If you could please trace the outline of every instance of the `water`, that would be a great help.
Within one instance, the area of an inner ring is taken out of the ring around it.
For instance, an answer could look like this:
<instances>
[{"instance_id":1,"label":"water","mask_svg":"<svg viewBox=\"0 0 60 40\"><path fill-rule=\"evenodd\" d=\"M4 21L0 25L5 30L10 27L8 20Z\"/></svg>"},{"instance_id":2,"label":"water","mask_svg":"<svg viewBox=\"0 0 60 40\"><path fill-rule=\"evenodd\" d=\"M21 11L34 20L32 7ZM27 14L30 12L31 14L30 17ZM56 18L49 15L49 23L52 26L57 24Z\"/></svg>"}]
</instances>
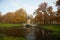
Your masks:
<instances>
[{"instance_id":1,"label":"water","mask_svg":"<svg viewBox=\"0 0 60 40\"><path fill-rule=\"evenodd\" d=\"M26 29L31 31L28 33L27 32L26 39L29 40L35 40L35 32L34 28L29 28L31 29Z\"/></svg>"}]
</instances>

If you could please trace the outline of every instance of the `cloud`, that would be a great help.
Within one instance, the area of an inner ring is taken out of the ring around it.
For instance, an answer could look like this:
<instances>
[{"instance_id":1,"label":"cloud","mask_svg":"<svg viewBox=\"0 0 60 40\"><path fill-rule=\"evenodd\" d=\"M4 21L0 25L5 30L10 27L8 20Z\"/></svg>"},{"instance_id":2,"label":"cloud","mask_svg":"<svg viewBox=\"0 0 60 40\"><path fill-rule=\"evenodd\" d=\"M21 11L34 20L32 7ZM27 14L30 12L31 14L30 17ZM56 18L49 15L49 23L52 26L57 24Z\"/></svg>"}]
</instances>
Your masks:
<instances>
[{"instance_id":1,"label":"cloud","mask_svg":"<svg viewBox=\"0 0 60 40\"><path fill-rule=\"evenodd\" d=\"M30 5L26 4L27 5L23 5L23 7L27 12L27 14L34 14L32 13L36 10L37 6Z\"/></svg>"},{"instance_id":2,"label":"cloud","mask_svg":"<svg viewBox=\"0 0 60 40\"><path fill-rule=\"evenodd\" d=\"M45 2L43 1L50 3L47 5L52 5L55 9L55 7L52 2L55 2L55 0L51 1L53 0L35 0L37 1L33 0L3 0L1 4L0 2L1 6L0 4L0 11L4 11L2 12L5 13L9 11L13 11L17 10L21 8L25 9L27 12L27 14L33 14L33 13L36 9L40 3Z\"/></svg>"}]
</instances>

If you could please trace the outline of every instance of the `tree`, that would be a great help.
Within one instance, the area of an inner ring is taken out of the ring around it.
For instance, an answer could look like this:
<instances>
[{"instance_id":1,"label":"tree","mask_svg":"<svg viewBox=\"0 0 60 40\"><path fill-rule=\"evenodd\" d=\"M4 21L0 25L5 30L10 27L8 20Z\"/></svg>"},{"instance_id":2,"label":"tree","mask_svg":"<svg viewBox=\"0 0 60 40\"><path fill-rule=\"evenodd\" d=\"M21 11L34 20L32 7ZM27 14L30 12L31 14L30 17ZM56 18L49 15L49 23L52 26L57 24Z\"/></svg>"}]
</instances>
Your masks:
<instances>
[{"instance_id":1,"label":"tree","mask_svg":"<svg viewBox=\"0 0 60 40\"><path fill-rule=\"evenodd\" d=\"M25 10L21 8L22 9L17 10L14 12L8 12L4 15L2 15L2 16L1 19L2 17L2 22L5 23L22 23L26 22L26 17L27 15Z\"/></svg>"},{"instance_id":2,"label":"tree","mask_svg":"<svg viewBox=\"0 0 60 40\"><path fill-rule=\"evenodd\" d=\"M0 23L1 21L2 11L1 13L0 11Z\"/></svg>"},{"instance_id":3,"label":"tree","mask_svg":"<svg viewBox=\"0 0 60 40\"><path fill-rule=\"evenodd\" d=\"M34 19L36 23L43 24L44 24L44 22L43 18L44 20L43 15L41 11L38 15L36 15L35 19Z\"/></svg>"},{"instance_id":4,"label":"tree","mask_svg":"<svg viewBox=\"0 0 60 40\"><path fill-rule=\"evenodd\" d=\"M37 9L36 9L34 13L38 15L35 17L38 21L39 19L40 24L42 24L46 23L47 14L46 11L47 3L43 2L45 3L41 3ZM38 17L38 18L37 19L37 17Z\"/></svg>"},{"instance_id":5,"label":"tree","mask_svg":"<svg viewBox=\"0 0 60 40\"><path fill-rule=\"evenodd\" d=\"M5 23L13 23L12 20L14 15L13 12L10 12L6 13L6 14L2 16L2 22Z\"/></svg>"},{"instance_id":6,"label":"tree","mask_svg":"<svg viewBox=\"0 0 60 40\"><path fill-rule=\"evenodd\" d=\"M55 21L55 16L53 11L51 10L53 10L52 6L49 6L47 9L48 14L49 18L47 19L49 19L49 23L52 24L53 24L53 21Z\"/></svg>"},{"instance_id":7,"label":"tree","mask_svg":"<svg viewBox=\"0 0 60 40\"><path fill-rule=\"evenodd\" d=\"M47 8L47 3L43 2L45 3L41 3L37 9L35 10L34 14L36 14L35 18L35 22L37 22L41 24L52 24L56 22L56 14L51 10L53 10L52 6L48 6Z\"/></svg>"},{"instance_id":8,"label":"tree","mask_svg":"<svg viewBox=\"0 0 60 40\"><path fill-rule=\"evenodd\" d=\"M57 13L57 23L60 24L60 10L58 10Z\"/></svg>"},{"instance_id":9,"label":"tree","mask_svg":"<svg viewBox=\"0 0 60 40\"><path fill-rule=\"evenodd\" d=\"M21 8L21 9L15 11L15 16L14 17L16 18L14 18L17 23L21 23L26 22L26 19L27 15L25 10Z\"/></svg>"},{"instance_id":10,"label":"tree","mask_svg":"<svg viewBox=\"0 0 60 40\"><path fill-rule=\"evenodd\" d=\"M56 2L56 6L60 6L60 0L57 0Z\"/></svg>"},{"instance_id":11,"label":"tree","mask_svg":"<svg viewBox=\"0 0 60 40\"><path fill-rule=\"evenodd\" d=\"M58 0L56 1L57 11L57 21L59 25L60 23L60 0Z\"/></svg>"}]
</instances>

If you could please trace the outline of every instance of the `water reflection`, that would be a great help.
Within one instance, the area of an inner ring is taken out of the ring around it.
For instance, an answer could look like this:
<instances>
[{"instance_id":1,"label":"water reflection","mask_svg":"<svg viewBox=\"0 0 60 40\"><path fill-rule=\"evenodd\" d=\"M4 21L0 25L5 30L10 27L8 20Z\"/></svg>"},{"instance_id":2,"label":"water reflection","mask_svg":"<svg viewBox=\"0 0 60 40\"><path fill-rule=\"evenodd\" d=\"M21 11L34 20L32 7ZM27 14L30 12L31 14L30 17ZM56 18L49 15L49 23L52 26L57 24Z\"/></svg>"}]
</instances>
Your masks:
<instances>
[{"instance_id":1,"label":"water reflection","mask_svg":"<svg viewBox=\"0 0 60 40\"><path fill-rule=\"evenodd\" d=\"M10 28L0 28L0 38L2 38L6 36L14 37L18 37L18 38L22 37L26 39L27 40L60 40L60 32L55 32L43 29L42 28L32 27L25 28L21 27L12 27Z\"/></svg>"}]
</instances>

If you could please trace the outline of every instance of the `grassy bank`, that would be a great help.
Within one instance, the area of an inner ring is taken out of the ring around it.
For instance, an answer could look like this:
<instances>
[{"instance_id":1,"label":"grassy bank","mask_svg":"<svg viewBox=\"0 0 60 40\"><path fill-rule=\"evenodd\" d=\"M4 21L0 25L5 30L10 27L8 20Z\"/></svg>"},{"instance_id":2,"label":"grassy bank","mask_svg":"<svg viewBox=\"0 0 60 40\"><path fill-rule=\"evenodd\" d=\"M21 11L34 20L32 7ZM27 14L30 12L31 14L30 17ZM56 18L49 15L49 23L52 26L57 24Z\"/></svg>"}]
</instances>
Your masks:
<instances>
[{"instance_id":1,"label":"grassy bank","mask_svg":"<svg viewBox=\"0 0 60 40\"><path fill-rule=\"evenodd\" d=\"M60 38L60 25L58 24L46 24L44 25L40 25L41 28L42 26L42 28L50 31L54 31L52 32L50 32L50 36L51 38L56 40Z\"/></svg>"},{"instance_id":2,"label":"grassy bank","mask_svg":"<svg viewBox=\"0 0 60 40\"><path fill-rule=\"evenodd\" d=\"M25 40L24 33L25 32L21 27L20 29L21 24L0 24L0 40ZM1 34L2 34L2 35L1 36Z\"/></svg>"},{"instance_id":3,"label":"grassy bank","mask_svg":"<svg viewBox=\"0 0 60 40\"><path fill-rule=\"evenodd\" d=\"M60 25L58 24L47 24L45 25L40 25L42 28L53 31L60 32Z\"/></svg>"},{"instance_id":4,"label":"grassy bank","mask_svg":"<svg viewBox=\"0 0 60 40\"><path fill-rule=\"evenodd\" d=\"M11 27L18 26L22 26L19 24L0 24L0 27Z\"/></svg>"}]
</instances>

